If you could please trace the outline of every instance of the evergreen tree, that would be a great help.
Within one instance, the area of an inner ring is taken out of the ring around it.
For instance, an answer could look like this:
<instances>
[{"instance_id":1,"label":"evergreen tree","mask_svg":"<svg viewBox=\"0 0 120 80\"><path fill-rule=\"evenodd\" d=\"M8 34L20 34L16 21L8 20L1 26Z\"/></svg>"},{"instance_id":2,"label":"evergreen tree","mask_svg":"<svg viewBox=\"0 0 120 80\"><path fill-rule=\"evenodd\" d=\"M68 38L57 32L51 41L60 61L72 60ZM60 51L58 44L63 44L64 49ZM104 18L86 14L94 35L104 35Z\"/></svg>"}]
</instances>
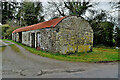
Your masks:
<instances>
[{"instance_id":1,"label":"evergreen tree","mask_svg":"<svg viewBox=\"0 0 120 80\"><path fill-rule=\"evenodd\" d=\"M43 11L41 2L33 2L35 3L31 2L24 2L21 4L21 8L20 6L19 11L17 15L17 19L20 20L20 25L23 26L28 26L33 24L37 24L37 23L45 21L44 20L44 15L43 17L41 13L43 12Z\"/></svg>"},{"instance_id":2,"label":"evergreen tree","mask_svg":"<svg viewBox=\"0 0 120 80\"><path fill-rule=\"evenodd\" d=\"M13 19L14 19L16 9L16 5L19 3L15 2L1 2L2 4L2 24L6 24L8 19L12 20Z\"/></svg>"}]
</instances>

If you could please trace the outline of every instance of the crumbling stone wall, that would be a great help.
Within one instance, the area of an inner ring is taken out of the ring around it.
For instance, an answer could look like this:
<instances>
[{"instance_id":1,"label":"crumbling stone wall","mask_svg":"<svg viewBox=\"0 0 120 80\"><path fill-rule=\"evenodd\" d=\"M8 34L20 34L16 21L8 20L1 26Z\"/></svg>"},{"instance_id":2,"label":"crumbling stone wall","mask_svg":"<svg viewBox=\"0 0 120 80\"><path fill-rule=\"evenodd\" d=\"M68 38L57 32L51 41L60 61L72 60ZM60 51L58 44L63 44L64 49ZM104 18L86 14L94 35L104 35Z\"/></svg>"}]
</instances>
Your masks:
<instances>
[{"instance_id":1,"label":"crumbling stone wall","mask_svg":"<svg viewBox=\"0 0 120 80\"><path fill-rule=\"evenodd\" d=\"M68 17L63 20L61 21L63 22L61 22L55 27L59 29L58 33L56 33L56 51L63 54L69 53L82 52L86 52L91 50L93 45L93 31L88 22L83 19L80 17L74 16L70 16L72 17Z\"/></svg>"},{"instance_id":2,"label":"crumbling stone wall","mask_svg":"<svg viewBox=\"0 0 120 80\"><path fill-rule=\"evenodd\" d=\"M41 50L48 51L52 52L55 51L55 35L54 30L55 32L54 28L43 28L45 29L34 30L30 31L22 32L22 43L28 46L32 47L32 38L31 34L34 33L35 33L35 48L40 47Z\"/></svg>"},{"instance_id":3,"label":"crumbling stone wall","mask_svg":"<svg viewBox=\"0 0 120 80\"><path fill-rule=\"evenodd\" d=\"M36 32L36 45L37 43L36 48L39 47L40 47L41 50L49 51L53 52L55 48L54 46L55 44L54 45L55 41L54 38L55 40L55 35L54 37L55 33L54 35L54 29L52 28L46 28L44 29L40 29L40 30Z\"/></svg>"}]
</instances>

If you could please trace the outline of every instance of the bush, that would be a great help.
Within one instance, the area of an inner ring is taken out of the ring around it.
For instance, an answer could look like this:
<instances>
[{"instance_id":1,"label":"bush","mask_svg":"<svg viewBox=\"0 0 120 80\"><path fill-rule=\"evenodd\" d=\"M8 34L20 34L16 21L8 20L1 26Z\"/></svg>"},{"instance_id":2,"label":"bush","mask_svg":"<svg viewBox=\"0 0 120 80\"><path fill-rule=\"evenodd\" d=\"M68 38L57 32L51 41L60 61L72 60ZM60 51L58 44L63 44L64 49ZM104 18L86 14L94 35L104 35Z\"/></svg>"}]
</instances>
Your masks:
<instances>
[{"instance_id":1,"label":"bush","mask_svg":"<svg viewBox=\"0 0 120 80\"><path fill-rule=\"evenodd\" d=\"M2 39L12 39L12 32L16 29L21 27L12 27L7 24L3 24L5 25L2 25L0 29L2 33L0 35Z\"/></svg>"},{"instance_id":2,"label":"bush","mask_svg":"<svg viewBox=\"0 0 120 80\"><path fill-rule=\"evenodd\" d=\"M115 46L116 46L120 47L120 28L116 27L115 29L115 33L114 37L115 41Z\"/></svg>"},{"instance_id":3,"label":"bush","mask_svg":"<svg viewBox=\"0 0 120 80\"><path fill-rule=\"evenodd\" d=\"M110 22L102 22L98 23L94 23L91 25L93 29L94 33L94 43L93 41L94 45L105 44L103 45L108 46L113 47L114 45L113 38L114 40L113 33L114 24Z\"/></svg>"},{"instance_id":4,"label":"bush","mask_svg":"<svg viewBox=\"0 0 120 80\"><path fill-rule=\"evenodd\" d=\"M7 24L1 25L1 29L0 27L2 33L1 34L0 36L3 38L4 38L8 37L6 35L7 28L8 29L11 27Z\"/></svg>"},{"instance_id":5,"label":"bush","mask_svg":"<svg viewBox=\"0 0 120 80\"><path fill-rule=\"evenodd\" d=\"M12 39L12 32L16 29L21 27L10 27L8 30L7 28L6 35L8 39Z\"/></svg>"}]
</instances>

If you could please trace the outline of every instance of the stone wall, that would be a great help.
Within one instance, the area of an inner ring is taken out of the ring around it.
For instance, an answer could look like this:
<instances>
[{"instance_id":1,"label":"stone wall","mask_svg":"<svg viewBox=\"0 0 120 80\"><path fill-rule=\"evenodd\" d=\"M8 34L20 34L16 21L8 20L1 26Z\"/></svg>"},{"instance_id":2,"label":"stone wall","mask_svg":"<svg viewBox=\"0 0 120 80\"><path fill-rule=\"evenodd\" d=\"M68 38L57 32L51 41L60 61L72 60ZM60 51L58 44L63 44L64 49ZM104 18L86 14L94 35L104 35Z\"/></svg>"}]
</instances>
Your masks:
<instances>
[{"instance_id":1,"label":"stone wall","mask_svg":"<svg viewBox=\"0 0 120 80\"><path fill-rule=\"evenodd\" d=\"M32 38L31 34L34 33L35 33L35 48L40 47L41 50L49 51L53 52L55 49L55 37L54 28L46 28L44 29L34 30L30 31L22 32L22 43L28 46L32 47Z\"/></svg>"},{"instance_id":2,"label":"stone wall","mask_svg":"<svg viewBox=\"0 0 120 80\"><path fill-rule=\"evenodd\" d=\"M22 32L22 43L26 45L31 47L31 46L30 43L31 45L30 40L30 36L31 32L29 31L25 32Z\"/></svg>"},{"instance_id":3,"label":"stone wall","mask_svg":"<svg viewBox=\"0 0 120 80\"><path fill-rule=\"evenodd\" d=\"M12 33L12 40L15 41L15 33Z\"/></svg>"},{"instance_id":4,"label":"stone wall","mask_svg":"<svg viewBox=\"0 0 120 80\"><path fill-rule=\"evenodd\" d=\"M56 51L58 51L60 53L64 54L69 53L82 52L86 52L91 50L93 45L93 31L88 22L81 18L82 17L70 16L72 17L68 17L63 20L62 21L62 22L58 24L56 28L58 27L59 28L59 32L56 35Z\"/></svg>"},{"instance_id":5,"label":"stone wall","mask_svg":"<svg viewBox=\"0 0 120 80\"><path fill-rule=\"evenodd\" d=\"M39 48L46 51L52 51L50 52L54 51L54 47L55 43L54 45L55 41L54 38L55 40L55 35L54 37L55 33L54 35L54 29L52 28L44 28L46 29L41 29L38 31L37 31L36 35L36 39L37 47L41 47Z\"/></svg>"},{"instance_id":6,"label":"stone wall","mask_svg":"<svg viewBox=\"0 0 120 80\"><path fill-rule=\"evenodd\" d=\"M19 40L19 34L17 33L12 33L12 40L16 41L17 43Z\"/></svg>"}]
</instances>

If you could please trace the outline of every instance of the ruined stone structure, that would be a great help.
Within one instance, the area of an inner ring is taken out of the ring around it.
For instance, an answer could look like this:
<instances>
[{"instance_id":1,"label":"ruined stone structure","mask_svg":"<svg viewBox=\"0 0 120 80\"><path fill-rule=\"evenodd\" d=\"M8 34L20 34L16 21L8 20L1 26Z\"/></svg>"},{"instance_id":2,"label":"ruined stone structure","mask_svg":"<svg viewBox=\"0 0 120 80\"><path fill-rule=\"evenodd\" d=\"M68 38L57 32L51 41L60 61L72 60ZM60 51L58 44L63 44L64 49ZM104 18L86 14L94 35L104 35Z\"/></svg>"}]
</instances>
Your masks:
<instances>
[{"instance_id":1,"label":"ruined stone structure","mask_svg":"<svg viewBox=\"0 0 120 80\"><path fill-rule=\"evenodd\" d=\"M15 41L20 42L28 46L35 48L40 48L38 49L43 50L55 53L57 52L63 54L79 52L85 52L90 51L92 50L93 42L93 31L88 22L82 18L81 17L73 16L66 16L68 17L64 17L55 19L48 21L33 25L25 27L20 28L13 31L12 35L12 39Z\"/></svg>"}]
</instances>

